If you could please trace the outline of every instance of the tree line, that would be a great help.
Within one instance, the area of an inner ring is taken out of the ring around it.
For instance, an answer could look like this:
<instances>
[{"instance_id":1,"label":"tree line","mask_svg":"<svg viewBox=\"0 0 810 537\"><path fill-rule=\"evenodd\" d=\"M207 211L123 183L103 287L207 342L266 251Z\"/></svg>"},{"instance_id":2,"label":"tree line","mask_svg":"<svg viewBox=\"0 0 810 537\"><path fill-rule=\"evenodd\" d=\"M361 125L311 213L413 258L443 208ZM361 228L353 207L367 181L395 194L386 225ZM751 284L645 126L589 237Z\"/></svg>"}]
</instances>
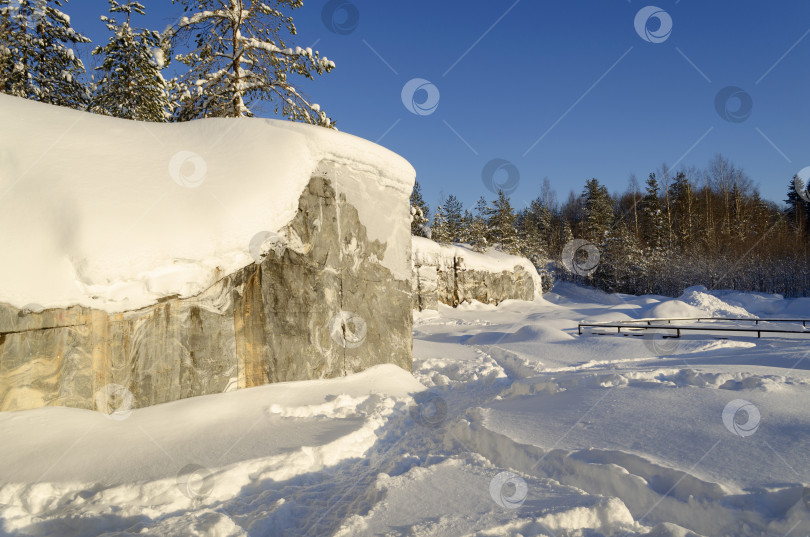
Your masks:
<instances>
[{"instance_id":1,"label":"tree line","mask_svg":"<svg viewBox=\"0 0 810 537\"><path fill-rule=\"evenodd\" d=\"M163 32L137 27L135 18L146 14L145 6L136 0L109 0L109 13L99 17L110 33L108 43L93 48L92 53L100 58L100 65L89 74L73 47L91 42L72 28L70 17L60 9L68 0L0 0L0 91L24 98L121 118L155 122L182 121L207 117L251 117L259 107L268 105L288 119L329 127L335 124L319 106L297 89L289 79L295 76L308 79L332 71L334 63L310 48L293 47L284 42L298 34L289 12L302 6L302 0L171 0L182 5L186 14ZM162 75L173 61L177 61L178 76L167 79Z\"/></svg>"},{"instance_id":2,"label":"tree line","mask_svg":"<svg viewBox=\"0 0 810 537\"><path fill-rule=\"evenodd\" d=\"M720 288L806 296L810 287L808 260L810 237L810 203L797 193L796 177L786 182L787 194L784 206L762 199L751 178L721 154L713 157L705 168L691 167L672 171L665 164L650 174L641 186L633 176L626 192L612 195L595 177L586 181L580 193L571 192L566 200L559 203L546 180L539 195L524 208L514 211L508 196L501 190L491 202L481 198L470 212L452 194L443 199L432 215L417 183L411 196L412 234L429 237L441 243L463 242L480 251L492 247L529 258L543 275L549 288L553 278L577 281L610 292L679 296L686 287L700 284L712 289Z\"/></svg>"}]
</instances>

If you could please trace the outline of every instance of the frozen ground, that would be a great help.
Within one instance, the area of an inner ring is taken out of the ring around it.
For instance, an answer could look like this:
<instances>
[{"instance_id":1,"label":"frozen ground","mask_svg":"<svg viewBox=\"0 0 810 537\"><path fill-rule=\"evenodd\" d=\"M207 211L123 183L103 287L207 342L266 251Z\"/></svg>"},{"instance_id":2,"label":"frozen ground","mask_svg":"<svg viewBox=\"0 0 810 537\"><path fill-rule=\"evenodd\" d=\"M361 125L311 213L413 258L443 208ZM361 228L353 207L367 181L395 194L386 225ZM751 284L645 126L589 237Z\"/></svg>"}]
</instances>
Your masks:
<instances>
[{"instance_id":1,"label":"frozen ground","mask_svg":"<svg viewBox=\"0 0 810 537\"><path fill-rule=\"evenodd\" d=\"M769 337L722 339L705 336L663 341L613 335L577 335L577 322L664 316L810 316L809 299L785 300L773 296L688 290L680 300L605 294L562 283L535 303L509 301L497 307L476 304L415 314L414 374L386 365L343 379L280 384L176 402L110 416L57 407L0 415L0 515L3 534L81 536L87 535L494 536L746 536L807 537L810 531L810 401L810 348L805 340Z\"/></svg>"}]
</instances>

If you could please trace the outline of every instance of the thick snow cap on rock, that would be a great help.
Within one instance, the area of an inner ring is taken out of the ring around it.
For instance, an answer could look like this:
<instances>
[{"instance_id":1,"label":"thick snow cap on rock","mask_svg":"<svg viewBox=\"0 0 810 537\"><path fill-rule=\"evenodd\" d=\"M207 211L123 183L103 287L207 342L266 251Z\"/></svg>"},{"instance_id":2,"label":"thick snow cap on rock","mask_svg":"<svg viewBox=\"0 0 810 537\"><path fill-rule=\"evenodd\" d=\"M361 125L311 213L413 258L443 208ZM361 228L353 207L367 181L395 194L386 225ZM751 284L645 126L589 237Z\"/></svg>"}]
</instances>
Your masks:
<instances>
[{"instance_id":1,"label":"thick snow cap on rock","mask_svg":"<svg viewBox=\"0 0 810 537\"><path fill-rule=\"evenodd\" d=\"M393 152L358 137L318 127L270 119L208 119L176 124L158 124L116 119L0 95L0 301L19 307L35 304L45 307L63 307L78 304L117 312L145 306L166 295L193 296L220 278L253 262L250 240L260 232L277 232L290 222L297 210L299 197L314 173L331 168L350 172L336 174L336 183L348 176L361 176L367 184L350 186L348 198L357 208L371 239L388 240L385 230L408 225L408 198L416 175L411 165ZM401 278L407 278L406 245L390 239L383 264ZM374 210L374 195L384 190L404 199L401 212ZM367 196L368 208L359 207Z\"/></svg>"},{"instance_id":2,"label":"thick snow cap on rock","mask_svg":"<svg viewBox=\"0 0 810 537\"><path fill-rule=\"evenodd\" d=\"M414 265L434 265L438 267L453 268L455 258L463 259L463 270L475 270L494 273L499 273L504 271L513 272L517 266L521 267L533 278L536 298L542 296L541 278L532 262L524 257L508 254L490 247L484 252L476 252L465 244L443 245L422 237L413 236L412 241L412 257Z\"/></svg>"}]
</instances>

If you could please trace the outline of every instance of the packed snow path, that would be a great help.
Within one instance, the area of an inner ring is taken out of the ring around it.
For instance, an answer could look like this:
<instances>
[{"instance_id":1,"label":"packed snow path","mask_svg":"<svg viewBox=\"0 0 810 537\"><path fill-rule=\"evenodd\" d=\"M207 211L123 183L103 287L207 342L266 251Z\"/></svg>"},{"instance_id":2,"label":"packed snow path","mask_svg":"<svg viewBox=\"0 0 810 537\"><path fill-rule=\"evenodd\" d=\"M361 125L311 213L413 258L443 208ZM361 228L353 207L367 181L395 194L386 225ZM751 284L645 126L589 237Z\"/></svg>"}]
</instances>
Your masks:
<instances>
[{"instance_id":1,"label":"packed snow path","mask_svg":"<svg viewBox=\"0 0 810 537\"><path fill-rule=\"evenodd\" d=\"M806 316L810 313L810 299L783 300L779 297L688 290L680 300L604 294L563 283L536 303L510 301L497 307L478 304L415 314L414 376L388 365L341 379L283 384L185 400L109 417L72 409L49 408L0 415L0 518L7 535L235 535L584 536L808 536L810 530L810 350L803 341L774 338L654 340L617 336L577 336L577 322L668 316L745 314Z\"/></svg>"}]
</instances>

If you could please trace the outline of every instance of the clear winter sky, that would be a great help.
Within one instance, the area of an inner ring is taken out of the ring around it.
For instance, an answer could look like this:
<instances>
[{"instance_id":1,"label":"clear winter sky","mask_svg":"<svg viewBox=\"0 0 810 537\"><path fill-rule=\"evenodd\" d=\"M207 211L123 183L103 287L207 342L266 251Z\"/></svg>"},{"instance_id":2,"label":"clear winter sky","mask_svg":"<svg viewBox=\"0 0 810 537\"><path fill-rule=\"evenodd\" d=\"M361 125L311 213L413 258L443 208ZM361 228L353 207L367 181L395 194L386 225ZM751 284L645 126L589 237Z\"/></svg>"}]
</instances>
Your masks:
<instances>
[{"instance_id":1,"label":"clear winter sky","mask_svg":"<svg viewBox=\"0 0 810 537\"><path fill-rule=\"evenodd\" d=\"M652 0L664 12L651 17L639 30L657 43L644 40L633 25L638 11L650 4L643 0L372 0L305 0L305 6L293 12L299 33L293 45L312 46L337 63L335 71L303 86L307 93L327 110L342 130L380 143L407 158L414 166L428 202L434 208L441 194L455 194L470 209L479 196L493 197L482 181L482 168L496 157L512 163L521 176L511 198L518 209L538 195L542 178L548 177L561 202L572 188L579 194L587 178L596 177L613 192L625 191L631 172L642 182L660 163L704 166L714 153L722 153L752 176L764 197L781 203L793 174L810 165L810 0ZM72 16L74 26L97 43L106 42L107 31L97 17L108 7L103 0L73 0L63 9ZM181 7L166 0L144 2L151 13L132 22L160 30L183 14ZM427 80L438 90L438 105L432 110L433 86L424 86L404 102L416 110L424 102L426 115L413 114L402 101L402 88L415 77ZM729 85L743 89L721 106L736 123L722 118L715 107L716 94ZM507 181L509 166L495 173L494 185ZM660 19L672 18L671 34L663 36ZM324 23L324 8L333 30ZM750 95L750 116L745 100Z\"/></svg>"}]
</instances>

